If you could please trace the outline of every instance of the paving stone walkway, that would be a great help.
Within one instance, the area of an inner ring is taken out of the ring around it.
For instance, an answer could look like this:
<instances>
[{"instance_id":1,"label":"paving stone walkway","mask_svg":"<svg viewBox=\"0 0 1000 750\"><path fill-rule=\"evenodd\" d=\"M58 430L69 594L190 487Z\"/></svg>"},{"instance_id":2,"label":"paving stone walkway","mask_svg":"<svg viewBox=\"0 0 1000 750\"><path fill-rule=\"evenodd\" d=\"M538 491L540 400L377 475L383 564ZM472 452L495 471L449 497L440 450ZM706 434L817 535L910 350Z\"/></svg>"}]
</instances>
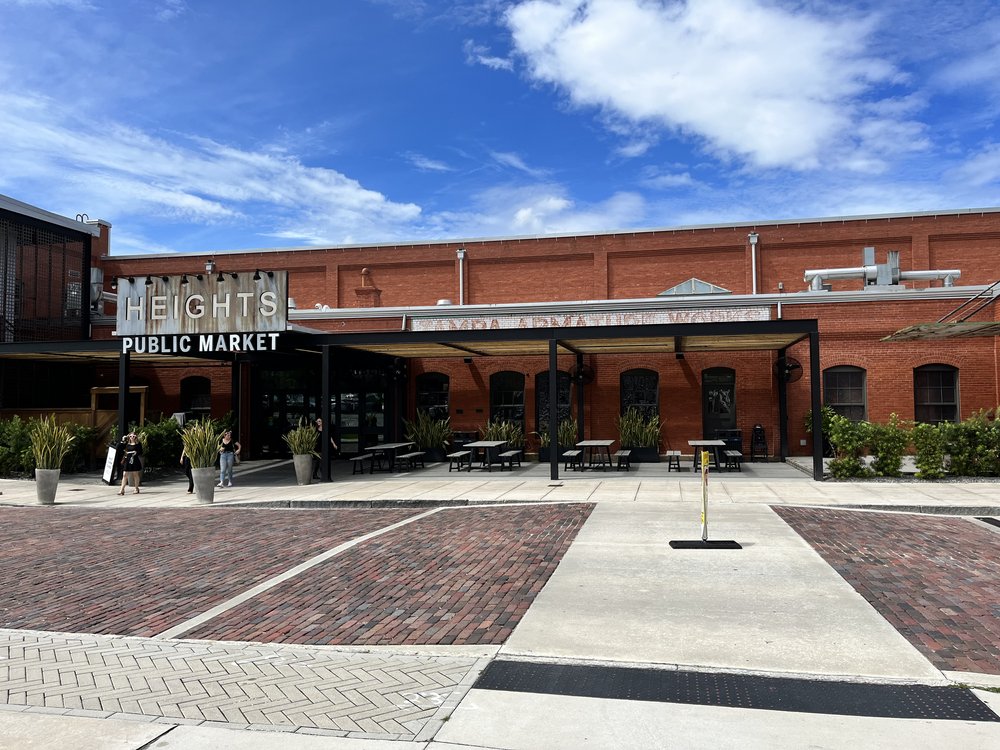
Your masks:
<instances>
[{"instance_id":1,"label":"paving stone walkway","mask_svg":"<svg viewBox=\"0 0 1000 750\"><path fill-rule=\"evenodd\" d=\"M773 509L802 536L905 637L941 670L1000 675L1000 533L971 519L909 514L778 507Z\"/></svg>"},{"instance_id":2,"label":"paving stone walkway","mask_svg":"<svg viewBox=\"0 0 1000 750\"><path fill-rule=\"evenodd\" d=\"M44 708L45 712L83 716L169 722L173 724L222 724L231 729L264 729L339 736L413 740L431 736L487 664L487 659L436 656L360 653L300 647L167 641L138 638L0 630L0 704Z\"/></svg>"}]
</instances>

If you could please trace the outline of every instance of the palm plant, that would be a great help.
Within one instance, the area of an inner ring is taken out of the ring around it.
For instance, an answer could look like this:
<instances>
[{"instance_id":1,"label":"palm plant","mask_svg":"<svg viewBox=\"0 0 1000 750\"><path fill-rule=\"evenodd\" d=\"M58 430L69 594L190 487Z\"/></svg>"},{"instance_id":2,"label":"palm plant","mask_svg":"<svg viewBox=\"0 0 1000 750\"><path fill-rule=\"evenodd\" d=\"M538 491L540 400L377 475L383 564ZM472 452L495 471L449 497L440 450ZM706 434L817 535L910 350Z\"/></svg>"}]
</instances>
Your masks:
<instances>
[{"instance_id":1,"label":"palm plant","mask_svg":"<svg viewBox=\"0 0 1000 750\"><path fill-rule=\"evenodd\" d=\"M648 414L633 406L627 409L621 416L618 423L620 443L624 447L640 447L659 448L661 426L659 414Z\"/></svg>"},{"instance_id":2,"label":"palm plant","mask_svg":"<svg viewBox=\"0 0 1000 750\"><path fill-rule=\"evenodd\" d=\"M65 458L75 438L68 426L56 424L54 413L30 423L29 432L32 453L34 457L36 468L45 469L60 469Z\"/></svg>"},{"instance_id":3,"label":"palm plant","mask_svg":"<svg viewBox=\"0 0 1000 750\"><path fill-rule=\"evenodd\" d=\"M219 442L222 436L222 429L211 419L190 421L181 431L181 438L185 453L190 460L193 469L214 467L219 451Z\"/></svg>"},{"instance_id":4,"label":"palm plant","mask_svg":"<svg viewBox=\"0 0 1000 750\"><path fill-rule=\"evenodd\" d=\"M294 428L284 435L283 438L293 455L307 455L320 456L315 450L319 433L316 427L310 423L306 423L304 419L300 419L298 427Z\"/></svg>"}]
</instances>

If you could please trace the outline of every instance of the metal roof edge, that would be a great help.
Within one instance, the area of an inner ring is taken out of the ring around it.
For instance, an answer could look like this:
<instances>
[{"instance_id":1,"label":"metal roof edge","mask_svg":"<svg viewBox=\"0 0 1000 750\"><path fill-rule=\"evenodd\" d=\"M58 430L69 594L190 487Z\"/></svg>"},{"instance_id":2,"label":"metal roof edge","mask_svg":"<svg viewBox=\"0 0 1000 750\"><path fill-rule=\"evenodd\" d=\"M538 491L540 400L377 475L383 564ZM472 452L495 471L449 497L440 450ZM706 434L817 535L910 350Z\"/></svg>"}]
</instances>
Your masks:
<instances>
[{"instance_id":1,"label":"metal roof edge","mask_svg":"<svg viewBox=\"0 0 1000 750\"><path fill-rule=\"evenodd\" d=\"M7 211L68 229L98 237L100 236L100 227L98 222L87 222L62 216L17 200L0 193L0 208Z\"/></svg>"},{"instance_id":2,"label":"metal roof edge","mask_svg":"<svg viewBox=\"0 0 1000 750\"><path fill-rule=\"evenodd\" d=\"M898 289L891 291L862 291L814 292L810 291L751 295L698 295L610 300L594 300L476 305L444 305L405 307L317 309L289 309L289 319L299 321L348 319L409 318L439 318L456 317L546 314L566 314L576 312L631 311L674 309L744 307L780 305L799 305L834 304L885 301L911 301L953 299L972 299L988 289L987 285L958 287L938 287L923 289ZM1000 290L993 289L993 296L1000 296Z\"/></svg>"}]
</instances>

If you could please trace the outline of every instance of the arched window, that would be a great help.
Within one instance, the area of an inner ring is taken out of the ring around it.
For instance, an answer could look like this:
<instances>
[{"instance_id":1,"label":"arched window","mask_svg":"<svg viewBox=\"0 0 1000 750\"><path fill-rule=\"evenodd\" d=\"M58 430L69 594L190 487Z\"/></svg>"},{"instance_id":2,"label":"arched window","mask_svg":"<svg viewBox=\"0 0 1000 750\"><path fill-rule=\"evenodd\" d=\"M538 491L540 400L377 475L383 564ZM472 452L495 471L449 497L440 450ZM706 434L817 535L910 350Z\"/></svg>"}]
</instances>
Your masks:
<instances>
[{"instance_id":1,"label":"arched window","mask_svg":"<svg viewBox=\"0 0 1000 750\"><path fill-rule=\"evenodd\" d=\"M935 423L959 421L959 391L958 368L943 364L932 364L914 368L914 417L917 422Z\"/></svg>"},{"instance_id":2,"label":"arched window","mask_svg":"<svg viewBox=\"0 0 1000 750\"><path fill-rule=\"evenodd\" d=\"M620 414L624 414L630 407L635 407L646 416L654 416L659 414L658 397L658 372L646 369L632 369L622 373L620 377Z\"/></svg>"},{"instance_id":3,"label":"arched window","mask_svg":"<svg viewBox=\"0 0 1000 750\"><path fill-rule=\"evenodd\" d=\"M825 369L823 375L823 399L825 405L831 407L833 411L853 421L864 421L867 417L866 378L866 370L862 368L853 366L836 366Z\"/></svg>"},{"instance_id":4,"label":"arched window","mask_svg":"<svg viewBox=\"0 0 1000 750\"><path fill-rule=\"evenodd\" d=\"M536 428L540 433L549 429L549 371L543 371L535 375L535 406ZM571 380L568 372L557 371L557 410L556 419L558 424L571 417Z\"/></svg>"},{"instance_id":5,"label":"arched window","mask_svg":"<svg viewBox=\"0 0 1000 750\"><path fill-rule=\"evenodd\" d=\"M524 428L524 376L521 372L509 371L500 371L490 376L490 421L505 420L519 424Z\"/></svg>"},{"instance_id":6,"label":"arched window","mask_svg":"<svg viewBox=\"0 0 1000 750\"><path fill-rule=\"evenodd\" d=\"M449 417L449 376L436 372L427 372L416 376L415 382L416 388L416 410L426 412L432 419L445 419Z\"/></svg>"},{"instance_id":7,"label":"arched window","mask_svg":"<svg viewBox=\"0 0 1000 750\"><path fill-rule=\"evenodd\" d=\"M181 410L196 419L211 416L211 383L208 378L200 376L191 376L183 379L180 384L180 392Z\"/></svg>"}]
</instances>

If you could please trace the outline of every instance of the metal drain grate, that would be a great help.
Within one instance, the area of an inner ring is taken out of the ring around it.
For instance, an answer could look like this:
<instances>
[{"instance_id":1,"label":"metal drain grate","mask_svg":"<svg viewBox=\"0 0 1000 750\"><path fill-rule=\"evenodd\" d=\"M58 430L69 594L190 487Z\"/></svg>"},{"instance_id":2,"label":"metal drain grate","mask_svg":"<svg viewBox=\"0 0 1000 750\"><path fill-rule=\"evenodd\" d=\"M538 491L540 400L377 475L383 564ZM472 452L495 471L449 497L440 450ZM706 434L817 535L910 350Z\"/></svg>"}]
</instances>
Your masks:
<instances>
[{"instance_id":1,"label":"metal drain grate","mask_svg":"<svg viewBox=\"0 0 1000 750\"><path fill-rule=\"evenodd\" d=\"M964 688L860 683L756 676L752 675L577 665L558 665L498 660L491 663L473 687L480 689L631 700L857 716L999 722L1000 718L970 691Z\"/></svg>"}]
</instances>

